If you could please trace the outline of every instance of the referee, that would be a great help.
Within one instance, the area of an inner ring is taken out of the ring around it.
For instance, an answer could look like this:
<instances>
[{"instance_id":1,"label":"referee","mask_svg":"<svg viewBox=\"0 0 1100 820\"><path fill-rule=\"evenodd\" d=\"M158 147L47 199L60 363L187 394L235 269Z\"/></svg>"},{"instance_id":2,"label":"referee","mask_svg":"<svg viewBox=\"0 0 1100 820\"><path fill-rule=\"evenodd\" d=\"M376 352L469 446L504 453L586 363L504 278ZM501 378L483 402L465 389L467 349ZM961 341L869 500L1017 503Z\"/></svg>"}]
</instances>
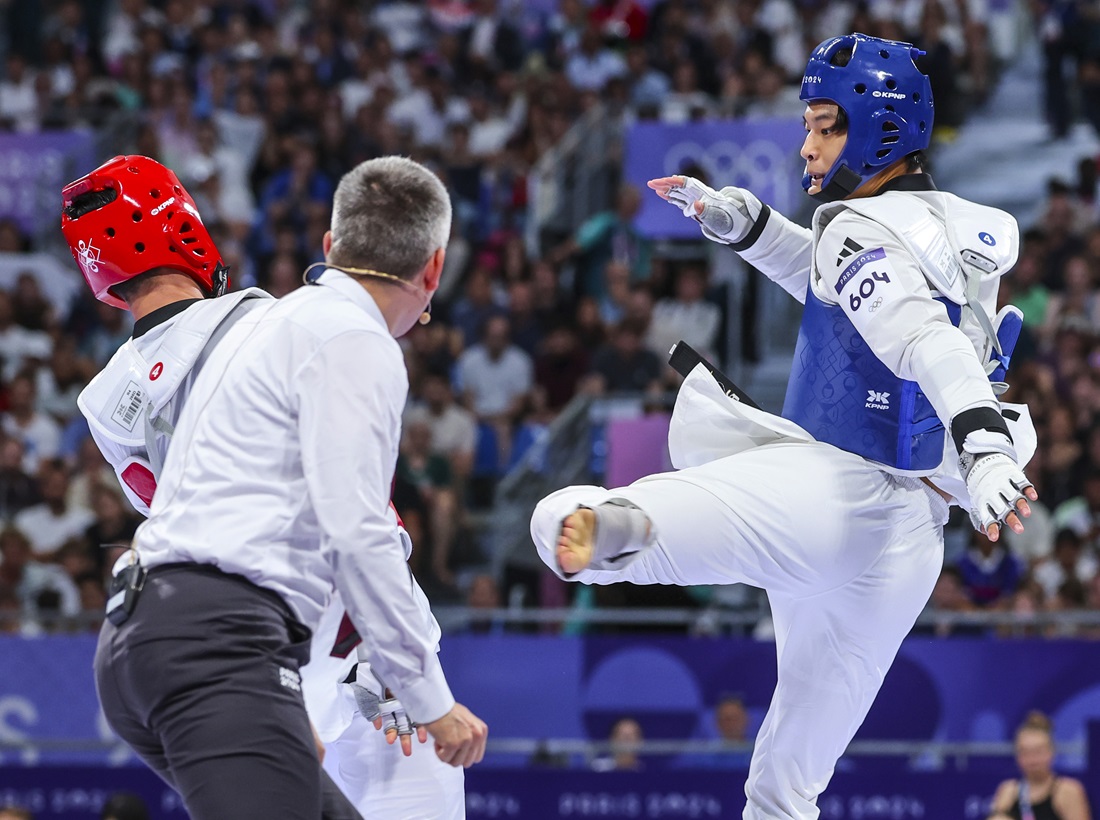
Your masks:
<instances>
[{"instance_id":1,"label":"referee","mask_svg":"<svg viewBox=\"0 0 1100 820\"><path fill-rule=\"evenodd\" d=\"M395 340L426 315L442 269L451 216L448 193L432 172L409 160L391 157L365 162L343 177L335 194L331 230L324 238L325 263L310 284L283 299L258 323L237 323L215 349L196 379L175 431L151 509L134 542L138 563L120 572L96 652L96 684L108 723L154 769L177 786L194 820L315 820L321 816L320 771L301 692L299 668L308 661L310 636L335 585L378 670L401 699L412 719L426 727L443 762L466 767L482 759L488 728L452 697L417 600L388 501L408 384L401 351Z\"/></svg>"}]
</instances>

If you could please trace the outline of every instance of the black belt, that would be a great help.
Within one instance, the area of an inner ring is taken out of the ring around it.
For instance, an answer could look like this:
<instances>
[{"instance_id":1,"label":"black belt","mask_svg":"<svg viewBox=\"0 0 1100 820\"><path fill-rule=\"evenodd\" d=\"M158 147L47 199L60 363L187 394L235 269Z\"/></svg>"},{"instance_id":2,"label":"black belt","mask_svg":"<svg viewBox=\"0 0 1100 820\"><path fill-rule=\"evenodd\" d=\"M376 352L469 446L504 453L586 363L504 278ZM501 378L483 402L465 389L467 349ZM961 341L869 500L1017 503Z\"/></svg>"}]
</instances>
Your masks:
<instances>
[{"instance_id":1,"label":"black belt","mask_svg":"<svg viewBox=\"0 0 1100 820\"><path fill-rule=\"evenodd\" d=\"M225 572L213 564L197 562L170 562L147 568L136 562L122 569L112 580L106 609L107 617L115 626L119 626L127 620L132 613L137 600L149 577L181 571L201 574L228 580L246 586L250 590L267 597L289 619L299 625L299 619L287 603L278 593L260 586L242 575Z\"/></svg>"}]
</instances>

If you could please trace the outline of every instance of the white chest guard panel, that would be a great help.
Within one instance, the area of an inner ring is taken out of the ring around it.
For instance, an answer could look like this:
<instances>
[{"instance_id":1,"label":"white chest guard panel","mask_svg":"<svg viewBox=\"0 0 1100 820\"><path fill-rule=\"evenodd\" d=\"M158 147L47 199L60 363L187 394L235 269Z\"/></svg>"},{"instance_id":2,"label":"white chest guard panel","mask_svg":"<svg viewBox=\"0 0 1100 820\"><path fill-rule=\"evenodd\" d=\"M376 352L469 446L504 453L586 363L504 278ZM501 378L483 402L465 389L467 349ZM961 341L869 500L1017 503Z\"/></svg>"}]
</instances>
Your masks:
<instances>
[{"instance_id":1,"label":"white chest guard panel","mask_svg":"<svg viewBox=\"0 0 1100 820\"><path fill-rule=\"evenodd\" d=\"M161 326L138 338L128 340L116 353L107 365L83 390L77 400L81 411L101 437L127 447L144 448L146 443L145 418L157 419L165 414L169 432L178 415L178 408L164 412L182 387L195 375L194 368L211 338L230 314L246 299L275 303L270 295L259 289L248 290L196 303Z\"/></svg>"},{"instance_id":2,"label":"white chest guard panel","mask_svg":"<svg viewBox=\"0 0 1100 820\"><path fill-rule=\"evenodd\" d=\"M916 193L888 192L875 197L830 203L818 209L814 218L814 231L817 238L834 216L846 209L854 211L892 235L910 252L935 293L964 308L959 326L973 342L981 360L987 362L992 352L1001 353L1000 346L990 317L996 314L999 279L1015 265L1018 256L1019 230L1016 219L1005 211L971 202L941 190Z\"/></svg>"}]
</instances>

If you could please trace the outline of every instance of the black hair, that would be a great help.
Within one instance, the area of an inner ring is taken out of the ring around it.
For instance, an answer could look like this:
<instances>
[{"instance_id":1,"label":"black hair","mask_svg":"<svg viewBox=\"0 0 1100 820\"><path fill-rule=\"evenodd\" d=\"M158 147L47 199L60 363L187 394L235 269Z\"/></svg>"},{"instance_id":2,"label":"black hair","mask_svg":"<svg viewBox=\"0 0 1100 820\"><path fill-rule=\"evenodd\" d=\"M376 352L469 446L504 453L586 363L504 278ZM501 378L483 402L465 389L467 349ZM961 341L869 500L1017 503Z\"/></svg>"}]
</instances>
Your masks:
<instances>
[{"instance_id":1,"label":"black hair","mask_svg":"<svg viewBox=\"0 0 1100 820\"><path fill-rule=\"evenodd\" d=\"M110 291L112 295L130 304L152 286L152 282L158 271L147 271L130 279L111 286Z\"/></svg>"},{"instance_id":2,"label":"black hair","mask_svg":"<svg viewBox=\"0 0 1100 820\"><path fill-rule=\"evenodd\" d=\"M830 59L830 64L839 67L846 67L849 63L853 54L853 50L849 46L838 50Z\"/></svg>"},{"instance_id":3,"label":"black hair","mask_svg":"<svg viewBox=\"0 0 1100 820\"><path fill-rule=\"evenodd\" d=\"M86 214L100 209L116 199L119 193L113 188L108 187L102 190L89 192L79 195L64 209L65 215L72 219L77 219Z\"/></svg>"}]
</instances>

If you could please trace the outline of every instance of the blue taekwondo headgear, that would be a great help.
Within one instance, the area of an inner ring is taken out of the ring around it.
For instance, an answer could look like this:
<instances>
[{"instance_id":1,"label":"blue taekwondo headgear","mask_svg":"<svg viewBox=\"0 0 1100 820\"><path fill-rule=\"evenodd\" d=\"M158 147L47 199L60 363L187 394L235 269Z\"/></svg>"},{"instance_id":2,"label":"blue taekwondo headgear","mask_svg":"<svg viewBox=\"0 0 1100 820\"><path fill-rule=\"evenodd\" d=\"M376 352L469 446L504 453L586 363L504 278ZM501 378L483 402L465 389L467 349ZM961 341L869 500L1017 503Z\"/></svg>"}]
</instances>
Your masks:
<instances>
[{"instance_id":1,"label":"blue taekwondo headgear","mask_svg":"<svg viewBox=\"0 0 1100 820\"><path fill-rule=\"evenodd\" d=\"M842 152L822 180L821 191L813 198L826 202L843 199L868 178L899 159L929 146L933 125L933 102L929 78L918 70L914 60L925 53L908 43L880 39L857 33L825 40L815 49L808 62L801 88L800 99L805 102L828 101L836 104L846 113L848 121L847 142ZM843 66L833 64L834 55L846 48L851 50L850 60ZM812 178L807 174L803 179L803 189L809 190Z\"/></svg>"}]
</instances>

